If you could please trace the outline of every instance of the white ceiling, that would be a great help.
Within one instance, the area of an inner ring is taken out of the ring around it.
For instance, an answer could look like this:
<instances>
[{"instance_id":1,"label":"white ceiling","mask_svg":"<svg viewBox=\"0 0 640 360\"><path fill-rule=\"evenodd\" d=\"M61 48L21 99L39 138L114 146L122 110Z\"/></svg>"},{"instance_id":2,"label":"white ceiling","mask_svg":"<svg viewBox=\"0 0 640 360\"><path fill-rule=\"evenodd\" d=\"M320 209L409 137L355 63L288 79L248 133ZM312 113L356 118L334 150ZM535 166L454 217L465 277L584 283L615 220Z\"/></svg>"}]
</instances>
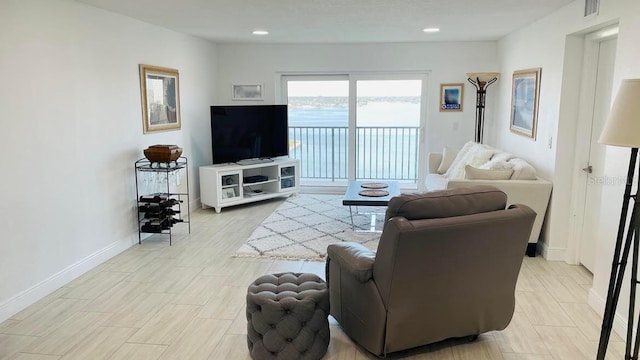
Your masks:
<instances>
[{"instance_id":1,"label":"white ceiling","mask_svg":"<svg viewBox=\"0 0 640 360\"><path fill-rule=\"evenodd\" d=\"M495 40L562 7L574 0L76 0L81 2L184 33L219 42L300 43L405 42ZM269 36L258 37L250 33L257 29L264 29L270 32ZM426 27L438 27L442 30L436 34L426 34L421 30Z\"/></svg>"}]
</instances>

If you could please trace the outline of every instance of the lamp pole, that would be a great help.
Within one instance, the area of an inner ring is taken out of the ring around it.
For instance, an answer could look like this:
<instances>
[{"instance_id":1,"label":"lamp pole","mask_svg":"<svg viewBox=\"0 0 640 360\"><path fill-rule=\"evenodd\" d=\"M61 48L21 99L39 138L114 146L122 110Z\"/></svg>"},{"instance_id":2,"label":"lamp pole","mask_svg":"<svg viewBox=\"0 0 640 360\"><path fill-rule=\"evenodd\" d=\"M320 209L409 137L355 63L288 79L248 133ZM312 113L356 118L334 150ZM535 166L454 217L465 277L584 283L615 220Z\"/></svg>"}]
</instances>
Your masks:
<instances>
[{"instance_id":1,"label":"lamp pole","mask_svg":"<svg viewBox=\"0 0 640 360\"><path fill-rule=\"evenodd\" d=\"M497 75L487 80L481 79L478 75L474 78L470 76L467 80L472 84L473 84L477 91L476 102L476 109L475 132L475 137L474 141L477 143L483 143L484 121L485 102L486 96L486 89L492 84L498 80Z\"/></svg>"}]
</instances>

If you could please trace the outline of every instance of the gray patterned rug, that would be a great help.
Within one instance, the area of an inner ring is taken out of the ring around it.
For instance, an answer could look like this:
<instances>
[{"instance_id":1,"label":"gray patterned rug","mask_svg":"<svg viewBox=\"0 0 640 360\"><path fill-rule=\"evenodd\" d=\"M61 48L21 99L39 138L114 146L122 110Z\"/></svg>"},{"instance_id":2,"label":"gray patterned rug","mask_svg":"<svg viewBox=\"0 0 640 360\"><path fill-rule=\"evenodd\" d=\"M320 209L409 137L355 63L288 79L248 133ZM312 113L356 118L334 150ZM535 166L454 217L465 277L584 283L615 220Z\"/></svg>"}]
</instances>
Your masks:
<instances>
[{"instance_id":1,"label":"gray patterned rug","mask_svg":"<svg viewBox=\"0 0 640 360\"><path fill-rule=\"evenodd\" d=\"M380 233L366 233L353 231L351 227L349 208L342 205L343 196L331 195L322 195L303 194L289 198L272 214L262 222L245 243L237 250L235 257L261 257L283 259L298 259L324 261L326 256L326 250L328 245L341 242L357 242L373 250L377 249ZM385 207L360 207L361 214L357 214L354 207L354 222L357 229L370 229L371 216L367 213L374 212L378 214L376 218L376 228L381 231Z\"/></svg>"}]
</instances>

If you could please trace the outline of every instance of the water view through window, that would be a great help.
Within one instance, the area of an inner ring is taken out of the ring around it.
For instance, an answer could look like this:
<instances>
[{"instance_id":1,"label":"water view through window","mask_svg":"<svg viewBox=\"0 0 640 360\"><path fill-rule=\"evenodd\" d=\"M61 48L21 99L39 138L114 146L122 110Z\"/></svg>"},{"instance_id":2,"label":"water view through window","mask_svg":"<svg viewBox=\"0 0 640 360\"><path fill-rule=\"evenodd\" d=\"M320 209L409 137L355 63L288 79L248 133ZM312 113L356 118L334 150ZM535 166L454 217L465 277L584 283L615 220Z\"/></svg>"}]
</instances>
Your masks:
<instances>
[{"instance_id":1,"label":"water view through window","mask_svg":"<svg viewBox=\"0 0 640 360\"><path fill-rule=\"evenodd\" d=\"M355 103L355 136L349 137L349 80L299 80L287 82L289 117L290 156L301 160L302 178L332 182L348 180L350 167L355 178L359 180L396 180L415 183L417 176L417 161L420 120L421 92L422 80L359 80L355 82L357 97ZM349 153L353 148L355 153L350 164Z\"/></svg>"}]
</instances>

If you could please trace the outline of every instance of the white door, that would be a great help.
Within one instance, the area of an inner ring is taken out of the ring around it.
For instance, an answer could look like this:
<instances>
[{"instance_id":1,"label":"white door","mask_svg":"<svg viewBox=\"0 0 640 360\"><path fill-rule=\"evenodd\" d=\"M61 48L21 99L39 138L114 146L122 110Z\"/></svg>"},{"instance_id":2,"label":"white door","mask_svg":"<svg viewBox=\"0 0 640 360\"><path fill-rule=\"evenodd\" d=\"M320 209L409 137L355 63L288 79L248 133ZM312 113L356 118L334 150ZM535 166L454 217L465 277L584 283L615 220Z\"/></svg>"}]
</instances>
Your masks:
<instances>
[{"instance_id":1,"label":"white door","mask_svg":"<svg viewBox=\"0 0 640 360\"><path fill-rule=\"evenodd\" d=\"M597 68L591 125L589 159L583 170L586 176L586 189L584 199L584 218L582 226L579 254L579 262L589 270L593 272L595 261L595 253L597 238L597 226L599 222L599 215L602 187L612 180L607 178L603 171L604 145L597 142L610 110L612 94L613 73L616 51L617 38L613 37L596 42L598 46L597 57Z\"/></svg>"}]
</instances>

